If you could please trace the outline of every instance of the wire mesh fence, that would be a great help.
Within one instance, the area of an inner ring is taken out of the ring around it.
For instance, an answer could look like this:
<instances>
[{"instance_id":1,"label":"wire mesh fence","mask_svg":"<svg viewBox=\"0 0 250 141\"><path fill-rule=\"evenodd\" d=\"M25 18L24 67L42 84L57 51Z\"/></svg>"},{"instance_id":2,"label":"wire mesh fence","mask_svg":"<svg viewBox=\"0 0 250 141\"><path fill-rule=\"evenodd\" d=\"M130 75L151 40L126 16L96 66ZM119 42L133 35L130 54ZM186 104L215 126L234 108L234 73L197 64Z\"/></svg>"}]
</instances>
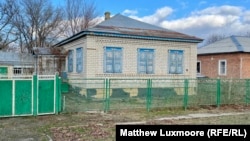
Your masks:
<instances>
[{"instance_id":1,"label":"wire mesh fence","mask_svg":"<svg viewBox=\"0 0 250 141\"><path fill-rule=\"evenodd\" d=\"M250 103L250 80L246 79L213 79L205 78L203 79L72 79L64 81L68 85L68 90L63 93L63 112L103 111L106 112L110 110L115 110L143 109L148 111L154 108L182 107L185 109L189 107L195 107L213 105L219 107L220 105L233 104L240 104L242 105Z\"/></svg>"}]
</instances>

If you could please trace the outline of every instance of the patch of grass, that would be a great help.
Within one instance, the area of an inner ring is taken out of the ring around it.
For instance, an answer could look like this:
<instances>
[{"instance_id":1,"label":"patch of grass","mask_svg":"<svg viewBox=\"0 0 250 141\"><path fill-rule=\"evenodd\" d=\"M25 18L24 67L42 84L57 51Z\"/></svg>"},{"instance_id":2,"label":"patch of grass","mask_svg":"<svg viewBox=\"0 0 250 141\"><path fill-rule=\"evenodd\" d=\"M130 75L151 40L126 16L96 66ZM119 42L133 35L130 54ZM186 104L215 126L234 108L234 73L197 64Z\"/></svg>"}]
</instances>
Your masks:
<instances>
[{"instance_id":1,"label":"patch of grass","mask_svg":"<svg viewBox=\"0 0 250 141\"><path fill-rule=\"evenodd\" d=\"M5 118L1 119L0 130L3 132L0 132L1 139L5 140L9 140L19 138L27 138L27 134L30 137L41 137L35 139L40 140L45 140L46 136L44 135L48 135L55 141L67 140L104 141L115 141L115 126L117 123L138 122L143 122L146 124L163 124L167 125L176 124L250 124L250 106L234 105L221 105L220 107L212 106L194 107L190 107L184 111L183 108L155 108L149 111L145 110L145 108L139 109L111 110L107 113L95 112L91 113L83 112L67 114L63 113L56 115L51 115L32 117L27 117ZM157 120L157 119L166 117L177 116L184 116L189 114L202 113L211 113L215 114L226 113L230 113L236 113L233 115L210 117L197 118L193 118L174 120ZM238 112L244 113L239 115ZM13 125L13 121L15 122Z\"/></svg>"}]
</instances>

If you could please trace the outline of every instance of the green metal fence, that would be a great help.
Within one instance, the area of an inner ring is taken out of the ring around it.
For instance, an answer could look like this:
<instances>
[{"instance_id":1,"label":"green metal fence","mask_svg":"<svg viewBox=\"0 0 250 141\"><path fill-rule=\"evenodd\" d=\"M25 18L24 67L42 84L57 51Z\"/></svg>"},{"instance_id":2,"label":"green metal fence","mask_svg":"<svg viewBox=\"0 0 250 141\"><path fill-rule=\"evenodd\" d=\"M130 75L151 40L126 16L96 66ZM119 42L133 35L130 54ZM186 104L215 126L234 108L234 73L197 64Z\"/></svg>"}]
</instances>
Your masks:
<instances>
[{"instance_id":1,"label":"green metal fence","mask_svg":"<svg viewBox=\"0 0 250 141\"><path fill-rule=\"evenodd\" d=\"M23 116L52 114L56 114L61 111L61 80L57 75L47 76L37 75L32 76L18 77L12 79L2 78L0 80L0 117Z\"/></svg>"},{"instance_id":2,"label":"green metal fence","mask_svg":"<svg viewBox=\"0 0 250 141\"><path fill-rule=\"evenodd\" d=\"M148 111L154 108L181 107L185 109L191 107L195 107L212 105L217 107L228 104L233 104L248 105L250 101L250 79L211 79L205 78L207 79L73 79L67 80L69 90L63 93L63 111L68 112L97 111L104 111L106 112L112 110L131 109L140 108Z\"/></svg>"}]
</instances>

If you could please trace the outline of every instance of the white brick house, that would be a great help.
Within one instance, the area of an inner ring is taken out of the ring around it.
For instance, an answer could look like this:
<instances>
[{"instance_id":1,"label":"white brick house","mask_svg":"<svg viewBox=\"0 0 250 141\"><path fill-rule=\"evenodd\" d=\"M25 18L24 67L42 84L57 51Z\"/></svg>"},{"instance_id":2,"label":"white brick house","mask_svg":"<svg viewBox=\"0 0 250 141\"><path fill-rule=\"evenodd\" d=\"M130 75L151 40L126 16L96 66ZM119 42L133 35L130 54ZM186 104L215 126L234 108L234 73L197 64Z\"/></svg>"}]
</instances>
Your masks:
<instances>
[{"instance_id":1,"label":"white brick house","mask_svg":"<svg viewBox=\"0 0 250 141\"><path fill-rule=\"evenodd\" d=\"M118 14L110 18L108 13L105 18L106 20L91 28L85 30L56 44L55 47L62 47L69 51L68 57L66 59L66 70L68 78L137 78L196 78L197 44L203 41L202 39L163 28L132 19L128 17Z\"/></svg>"},{"instance_id":2,"label":"white brick house","mask_svg":"<svg viewBox=\"0 0 250 141\"><path fill-rule=\"evenodd\" d=\"M66 70L69 78L77 77L76 78L82 77L84 78L117 77L150 77L181 78L196 78L197 43L201 43L202 39L155 26L132 19L119 14L111 17L96 26L83 31L56 44L55 47L62 47L67 50L69 50L69 54L66 60ZM175 59L175 57L179 57L179 59Z\"/></svg>"}]
</instances>

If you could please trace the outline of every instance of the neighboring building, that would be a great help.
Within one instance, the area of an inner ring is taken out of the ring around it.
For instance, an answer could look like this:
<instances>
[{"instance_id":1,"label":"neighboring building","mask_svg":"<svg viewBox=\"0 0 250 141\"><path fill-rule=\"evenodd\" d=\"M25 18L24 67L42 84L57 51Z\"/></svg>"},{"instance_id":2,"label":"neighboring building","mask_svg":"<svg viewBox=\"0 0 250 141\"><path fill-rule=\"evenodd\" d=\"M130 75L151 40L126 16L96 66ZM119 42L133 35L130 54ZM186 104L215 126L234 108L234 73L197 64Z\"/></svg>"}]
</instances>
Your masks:
<instances>
[{"instance_id":1,"label":"neighboring building","mask_svg":"<svg viewBox=\"0 0 250 141\"><path fill-rule=\"evenodd\" d=\"M55 48L43 47L34 47L32 51L35 61L35 67L36 65L35 73L41 75L53 75L57 73L60 75L65 69L65 58L67 53L65 53L61 50Z\"/></svg>"},{"instance_id":2,"label":"neighboring building","mask_svg":"<svg viewBox=\"0 0 250 141\"><path fill-rule=\"evenodd\" d=\"M91 28L82 31L56 44L55 47L60 47L69 51L66 60L66 71L69 78L120 78L122 79L131 78L196 78L197 45L199 43L203 41L202 39L149 24L118 14L110 18L110 12L105 12L105 21Z\"/></svg>"},{"instance_id":3,"label":"neighboring building","mask_svg":"<svg viewBox=\"0 0 250 141\"><path fill-rule=\"evenodd\" d=\"M34 71L35 67L34 65L35 63L34 58L32 55L24 53L5 52L1 52L0 50L0 77L6 77L10 78L18 76L32 75Z\"/></svg>"},{"instance_id":4,"label":"neighboring building","mask_svg":"<svg viewBox=\"0 0 250 141\"><path fill-rule=\"evenodd\" d=\"M205 46L203 47L198 48L197 55L198 53L197 62L197 74L202 76L206 76L210 78L250 78L250 39L249 37L237 36L231 36L227 38L226 38Z\"/></svg>"},{"instance_id":5,"label":"neighboring building","mask_svg":"<svg viewBox=\"0 0 250 141\"><path fill-rule=\"evenodd\" d=\"M57 73L61 75L60 73L65 70L65 60L66 52L65 54L52 48L40 48L34 47L33 50L33 54L26 53L6 52L1 52L0 50L0 77L8 78L19 77L24 77L30 75L36 74L41 75L53 75Z\"/></svg>"}]
</instances>

